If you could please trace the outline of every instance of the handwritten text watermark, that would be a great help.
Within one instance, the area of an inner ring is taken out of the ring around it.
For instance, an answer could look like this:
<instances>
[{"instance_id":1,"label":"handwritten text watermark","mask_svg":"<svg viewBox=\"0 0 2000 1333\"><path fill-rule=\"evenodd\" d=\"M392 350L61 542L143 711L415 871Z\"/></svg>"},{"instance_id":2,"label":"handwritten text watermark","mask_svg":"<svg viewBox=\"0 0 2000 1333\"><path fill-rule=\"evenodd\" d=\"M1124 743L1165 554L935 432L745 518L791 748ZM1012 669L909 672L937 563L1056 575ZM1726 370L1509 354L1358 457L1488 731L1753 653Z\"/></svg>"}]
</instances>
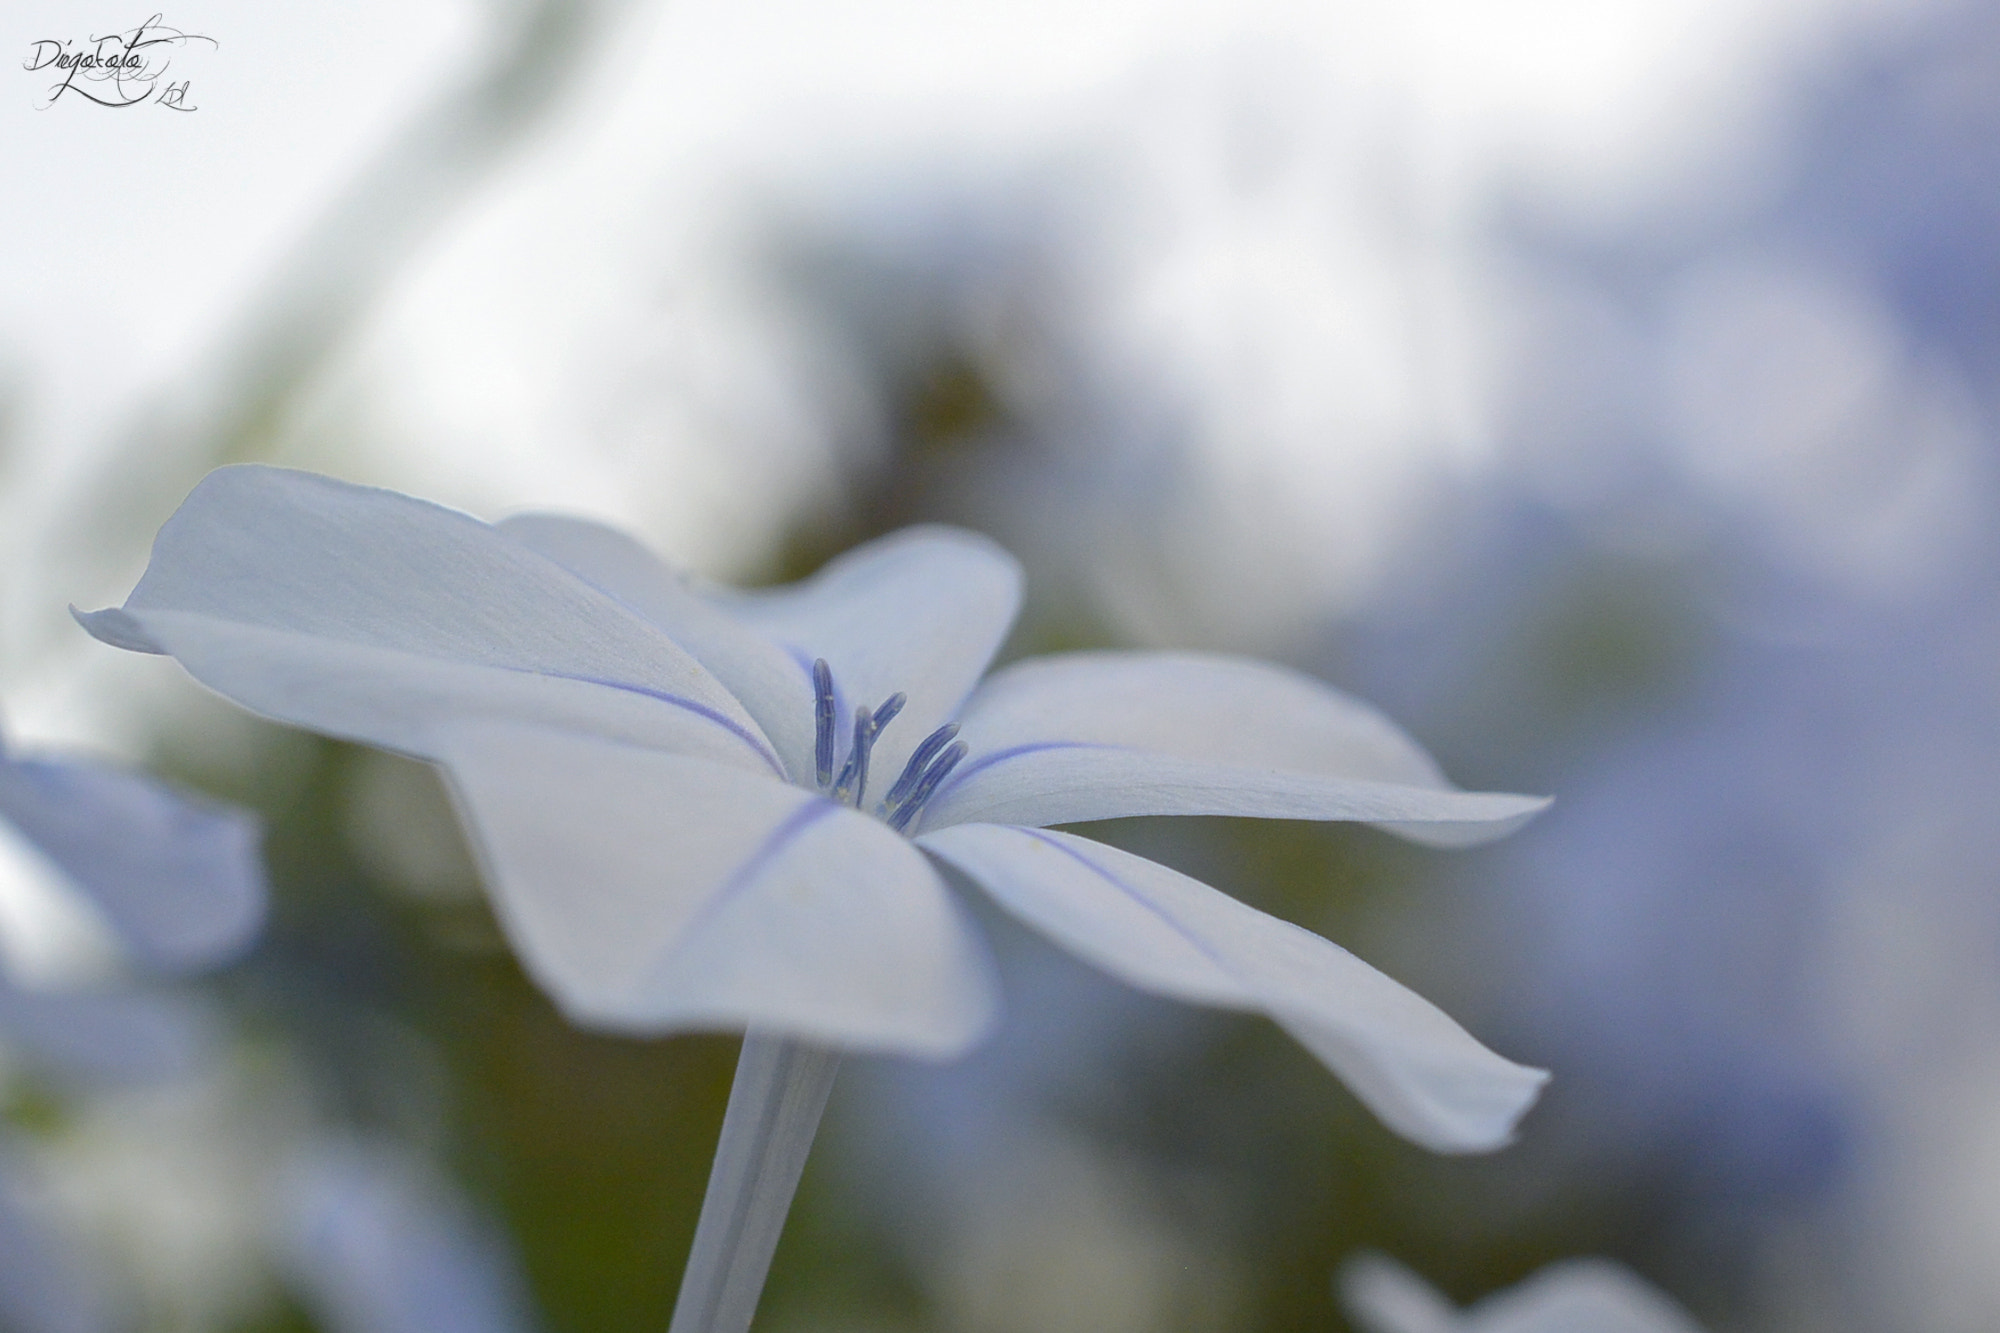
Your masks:
<instances>
[{"instance_id":1,"label":"handwritten text watermark","mask_svg":"<svg viewBox=\"0 0 2000 1333\"><path fill-rule=\"evenodd\" d=\"M195 44L218 47L215 38L180 31L163 24L163 14L156 14L133 29L80 39L43 38L32 42L23 66L31 72L43 71L54 75L43 109L68 96L106 107L129 107L148 103L182 112L195 112L190 77L169 78L173 56Z\"/></svg>"}]
</instances>

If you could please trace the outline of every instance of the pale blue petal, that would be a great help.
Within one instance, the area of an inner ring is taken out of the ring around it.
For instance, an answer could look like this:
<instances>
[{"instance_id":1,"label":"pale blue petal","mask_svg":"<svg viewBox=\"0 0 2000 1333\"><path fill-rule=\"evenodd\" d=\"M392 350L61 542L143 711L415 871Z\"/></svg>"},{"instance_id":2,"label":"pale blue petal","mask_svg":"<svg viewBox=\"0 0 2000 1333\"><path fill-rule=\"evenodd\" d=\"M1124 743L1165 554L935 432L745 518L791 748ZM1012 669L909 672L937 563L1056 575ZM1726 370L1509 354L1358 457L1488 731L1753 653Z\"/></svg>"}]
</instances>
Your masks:
<instances>
[{"instance_id":1,"label":"pale blue petal","mask_svg":"<svg viewBox=\"0 0 2000 1333\"><path fill-rule=\"evenodd\" d=\"M1373 1251L1350 1256L1340 1267L1335 1284L1343 1309L1364 1333L1460 1333L1464 1325L1456 1308L1435 1288L1400 1263Z\"/></svg>"},{"instance_id":2,"label":"pale blue petal","mask_svg":"<svg viewBox=\"0 0 2000 1333\"><path fill-rule=\"evenodd\" d=\"M1426 1147L1445 1152L1484 1151L1502 1146L1546 1079L1545 1073L1512 1063L1491 1052L1429 1002L1322 937L1255 910L1191 878L1142 858L1070 834L991 825L960 825L924 835L917 842L971 877L1011 912L1090 962L1135 986L1197 1003L1259 1011L1274 1019L1328 1066L1390 1127Z\"/></svg>"},{"instance_id":3,"label":"pale blue petal","mask_svg":"<svg viewBox=\"0 0 2000 1333\"><path fill-rule=\"evenodd\" d=\"M391 1149L360 1144L330 1144L294 1163L281 1180L282 1238L286 1265L328 1333L521 1333L530 1327L524 1281L498 1230L479 1219L423 1164Z\"/></svg>"},{"instance_id":4,"label":"pale blue petal","mask_svg":"<svg viewBox=\"0 0 2000 1333\"><path fill-rule=\"evenodd\" d=\"M103 1086L173 1080L195 1072L224 1045L222 1034L212 1010L193 998L157 990L80 993L25 991L0 983L0 1032L47 1074L61 1081Z\"/></svg>"},{"instance_id":5,"label":"pale blue petal","mask_svg":"<svg viewBox=\"0 0 2000 1333\"><path fill-rule=\"evenodd\" d=\"M9 821L99 907L116 932L142 962L165 971L188 971L224 962L245 948L262 923L266 895L256 820L244 811L178 793L143 775L97 763L0 757L0 818Z\"/></svg>"},{"instance_id":6,"label":"pale blue petal","mask_svg":"<svg viewBox=\"0 0 2000 1333\"><path fill-rule=\"evenodd\" d=\"M1378 711L1312 678L1281 667L1238 657L1184 653L1080 653L1032 659L998 671L975 692L959 719L970 754L928 804L920 828L974 821L1040 825L1139 815L1200 814L1371 822L1418 841L1462 846L1509 833L1548 804L1545 799L1497 793L1466 793L1450 785L1423 749Z\"/></svg>"},{"instance_id":7,"label":"pale blue petal","mask_svg":"<svg viewBox=\"0 0 2000 1333\"><path fill-rule=\"evenodd\" d=\"M85 625L116 643L158 646L176 654L197 678L244 703L267 715L417 753L419 746L363 729L401 713L427 715L438 699L404 709L395 698L405 681L396 676L351 680L344 693L367 704L361 724L348 725L296 690L314 689L321 659L412 663L410 670L433 685L452 667L496 677L507 673L630 695L732 732L755 762L779 766L768 742L737 700L690 655L644 619L551 561L464 514L390 492L275 468L243 465L214 471L199 484L157 536L149 568L118 616L80 616ZM479 697L480 709L508 690L496 685ZM631 701L605 703L617 712Z\"/></svg>"},{"instance_id":8,"label":"pale blue petal","mask_svg":"<svg viewBox=\"0 0 2000 1333\"><path fill-rule=\"evenodd\" d=\"M107 1333L116 1326L105 1284L23 1200L10 1152L0 1151L0 1327L15 1333Z\"/></svg>"},{"instance_id":9,"label":"pale blue petal","mask_svg":"<svg viewBox=\"0 0 2000 1333\"><path fill-rule=\"evenodd\" d=\"M699 660L741 702L779 752L796 781L814 772L814 697L809 671L787 650L691 590L684 578L631 536L593 521L561 515L534 513L508 517L495 525L502 533L559 564L643 617Z\"/></svg>"},{"instance_id":10,"label":"pale blue petal","mask_svg":"<svg viewBox=\"0 0 2000 1333\"><path fill-rule=\"evenodd\" d=\"M989 1027L997 1004L984 948L926 859L880 822L778 781L701 761L537 728L484 724L452 728L439 751L484 863L503 923L528 969L574 1020L583 1024L637 1033L748 1027L836 1047L947 1057L969 1048Z\"/></svg>"},{"instance_id":11,"label":"pale blue petal","mask_svg":"<svg viewBox=\"0 0 2000 1333\"><path fill-rule=\"evenodd\" d=\"M96 639L114 647L145 654L164 655L169 651L154 639L133 616L121 608L106 608L91 612L85 612L71 604L71 616Z\"/></svg>"},{"instance_id":12,"label":"pale blue petal","mask_svg":"<svg viewBox=\"0 0 2000 1333\"><path fill-rule=\"evenodd\" d=\"M933 829L970 821L1039 826L1143 815L1209 815L1368 822L1432 845L1467 845L1495 838L1518 827L1549 804L1546 799L1502 793L1474 793L1211 763L1119 747L1058 744L1025 749L1003 749L959 766L969 771L963 783L946 782L924 811L919 829Z\"/></svg>"},{"instance_id":13,"label":"pale blue petal","mask_svg":"<svg viewBox=\"0 0 2000 1333\"><path fill-rule=\"evenodd\" d=\"M1575 1259L1552 1264L1511 1289L1486 1298L1461 1312L1452 1310L1440 1295L1402 1266L1382 1256L1373 1254L1356 1257L1343 1266L1339 1283L1343 1306L1366 1333L1702 1333L1691 1317L1624 1267L1604 1259Z\"/></svg>"},{"instance_id":14,"label":"pale blue petal","mask_svg":"<svg viewBox=\"0 0 2000 1333\"><path fill-rule=\"evenodd\" d=\"M236 703L275 720L422 758L436 758L436 732L465 719L487 718L538 723L659 748L780 777L784 765L751 720L737 721L690 698L613 681L586 680L451 660L178 612L150 612L148 627L194 677Z\"/></svg>"},{"instance_id":15,"label":"pale blue petal","mask_svg":"<svg viewBox=\"0 0 2000 1333\"><path fill-rule=\"evenodd\" d=\"M875 707L896 692L907 694L905 710L884 732L875 749L870 795L886 790L912 752L933 729L955 718L1007 635L1020 605L1022 574L1015 558L986 538L958 529L929 526L905 529L845 553L801 583L766 591L743 593L710 588L704 591L716 604L789 650L806 673L816 657L829 661L848 720L856 706Z\"/></svg>"}]
</instances>

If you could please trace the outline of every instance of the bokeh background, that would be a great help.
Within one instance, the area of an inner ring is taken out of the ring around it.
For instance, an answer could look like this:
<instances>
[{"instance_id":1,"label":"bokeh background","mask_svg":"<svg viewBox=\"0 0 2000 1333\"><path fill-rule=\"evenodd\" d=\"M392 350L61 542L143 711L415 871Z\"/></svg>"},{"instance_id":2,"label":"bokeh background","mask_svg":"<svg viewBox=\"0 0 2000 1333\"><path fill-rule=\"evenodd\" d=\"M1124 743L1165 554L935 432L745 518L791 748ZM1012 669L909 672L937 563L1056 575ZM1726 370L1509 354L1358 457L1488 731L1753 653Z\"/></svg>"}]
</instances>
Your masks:
<instances>
[{"instance_id":1,"label":"bokeh background","mask_svg":"<svg viewBox=\"0 0 2000 1333\"><path fill-rule=\"evenodd\" d=\"M1093 645L1210 647L1281 659L1383 705L1469 786L1556 794L1556 808L1510 842L1466 853L1420 851L1366 830L1221 821L1123 824L1104 833L1349 945L1554 1081L1514 1147L1487 1159L1434 1158L1395 1139L1271 1025L1141 998L994 918L1011 1016L991 1046L949 1068L857 1058L845 1065L759 1319L770 1333L1188 1333L1341 1329L1328 1276L1356 1248L1385 1249L1465 1300L1575 1253L1622 1258L1721 1332L1980 1333L2000 1326L2000 19L1965 0L1236 1L361 0L335 7L184 0L164 20L219 44L184 54L197 114L46 102L46 76L0 65L0 702L13 745L116 754L261 812L277 901L256 951L193 990L216 1039L173 1078L74 1086L0 1058L7 1143L0 1267L51 1243L42 1308L7 1311L25 1333L496 1333L665 1328L734 1060L727 1036L621 1041L569 1029L508 957L435 780L420 767L251 722L154 660L91 643L64 610L119 601L159 523L209 466L257 458L408 490L482 514L555 507L625 524L686 567L744 583L796 578L854 541L921 519L980 527L1027 563L1030 602L1009 654ZM88 988L116 970L99 923L14 844L0 846L0 954L20 984ZM97 0L15 0L0 18L0 50L138 23Z\"/></svg>"}]
</instances>

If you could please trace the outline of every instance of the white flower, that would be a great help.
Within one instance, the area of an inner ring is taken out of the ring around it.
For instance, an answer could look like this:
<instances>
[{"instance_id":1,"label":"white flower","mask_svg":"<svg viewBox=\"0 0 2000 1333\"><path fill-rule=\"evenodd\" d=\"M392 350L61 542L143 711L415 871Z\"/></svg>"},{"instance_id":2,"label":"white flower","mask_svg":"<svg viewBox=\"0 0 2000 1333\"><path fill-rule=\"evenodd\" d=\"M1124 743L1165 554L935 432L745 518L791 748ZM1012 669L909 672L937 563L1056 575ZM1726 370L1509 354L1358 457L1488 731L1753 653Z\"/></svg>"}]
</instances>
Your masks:
<instances>
[{"instance_id":1,"label":"white flower","mask_svg":"<svg viewBox=\"0 0 2000 1333\"><path fill-rule=\"evenodd\" d=\"M1345 1309L1366 1333L1702 1333L1694 1321L1669 1300L1620 1265L1604 1259L1573 1259L1550 1265L1513 1288L1490 1296L1459 1312L1443 1296L1403 1266L1376 1253L1351 1258L1342 1268L1338 1284Z\"/></svg>"},{"instance_id":2,"label":"white flower","mask_svg":"<svg viewBox=\"0 0 2000 1333\"><path fill-rule=\"evenodd\" d=\"M622 534L579 520L531 515L493 525L397 494L266 467L231 467L208 476L160 532L149 569L123 608L78 617L105 642L174 656L206 685L266 716L440 763L471 827L502 922L533 975L577 1022L636 1033L738 1026L839 1048L951 1057L981 1038L997 1012L987 952L938 871L949 864L1061 945L1136 986L1189 1001L1268 1013L1332 1068L1394 1129L1440 1151L1484 1150L1503 1143L1545 1076L1494 1056L1432 1005L1332 944L1155 863L1043 825L1124 816L1191 813L1369 821L1425 842L1466 843L1513 829L1546 802L1453 789L1416 745L1373 710L1301 675L1244 659L1176 654L1081 654L1026 661L980 680L1017 611L1020 575L1013 558L977 535L935 527L901 532L850 553L804 584L749 595L695 588Z\"/></svg>"}]
</instances>

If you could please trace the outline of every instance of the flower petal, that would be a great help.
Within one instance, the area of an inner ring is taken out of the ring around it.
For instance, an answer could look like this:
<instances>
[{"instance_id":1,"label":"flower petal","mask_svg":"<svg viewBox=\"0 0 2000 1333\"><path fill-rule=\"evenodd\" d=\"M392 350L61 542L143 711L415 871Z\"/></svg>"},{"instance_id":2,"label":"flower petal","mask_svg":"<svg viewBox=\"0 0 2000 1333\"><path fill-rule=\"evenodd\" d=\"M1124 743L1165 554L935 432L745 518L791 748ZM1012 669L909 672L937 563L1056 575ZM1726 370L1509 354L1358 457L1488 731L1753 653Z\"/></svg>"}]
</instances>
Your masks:
<instances>
[{"instance_id":1,"label":"flower petal","mask_svg":"<svg viewBox=\"0 0 2000 1333\"><path fill-rule=\"evenodd\" d=\"M466 718L489 718L557 726L701 758L777 777L785 773L780 759L755 730L688 699L638 687L455 662L174 612L148 612L148 628L197 679L245 708L286 723L426 759L435 759L438 731Z\"/></svg>"},{"instance_id":2,"label":"flower petal","mask_svg":"<svg viewBox=\"0 0 2000 1333\"><path fill-rule=\"evenodd\" d=\"M244 948L262 924L266 895L256 820L244 811L182 795L142 775L98 763L0 758L0 818L7 819L99 906L118 935L146 965L166 971L187 971L222 963Z\"/></svg>"},{"instance_id":3,"label":"flower petal","mask_svg":"<svg viewBox=\"0 0 2000 1333\"><path fill-rule=\"evenodd\" d=\"M1460 791L1449 783L1423 749L1375 709L1301 673L1244 658L1186 653L1081 653L1032 659L995 672L968 701L960 720L969 755L926 807L921 828L976 821L1039 825L1138 815L1205 814L1372 822L1412 839L1442 845L1466 845L1509 833L1549 803L1544 798Z\"/></svg>"},{"instance_id":4,"label":"flower petal","mask_svg":"<svg viewBox=\"0 0 2000 1333\"><path fill-rule=\"evenodd\" d=\"M804 669L817 657L828 660L848 719L856 705L874 707L898 691L907 694L907 706L874 747L872 794L886 789L927 734L956 716L1009 631L1019 607L1022 577L1018 561L979 534L941 526L907 528L844 554L802 583L767 591L704 590L714 603L791 651Z\"/></svg>"},{"instance_id":5,"label":"flower petal","mask_svg":"<svg viewBox=\"0 0 2000 1333\"><path fill-rule=\"evenodd\" d=\"M575 1020L632 1032L748 1027L848 1049L893 1051L936 1058L958 1054L984 1034L996 1011L995 995L984 947L925 858L881 823L793 786L711 763L542 729L498 724L465 724L446 731L439 751L486 865L503 923L532 974Z\"/></svg>"},{"instance_id":6,"label":"flower petal","mask_svg":"<svg viewBox=\"0 0 2000 1333\"><path fill-rule=\"evenodd\" d=\"M1191 878L1142 858L1070 834L991 825L962 825L922 835L917 842L972 877L1010 911L1082 957L1137 987L1199 1003L1260 1011L1270 1016L1323 1061L1389 1126L1422 1145L1445 1152L1484 1151L1503 1146L1547 1075L1513 1063L1491 1052L1430 1003L1324 938L1255 910Z\"/></svg>"},{"instance_id":7,"label":"flower petal","mask_svg":"<svg viewBox=\"0 0 2000 1333\"><path fill-rule=\"evenodd\" d=\"M418 744L367 729L370 724L433 711L445 689L415 709L397 698L406 674L431 690L457 669L469 676L513 674L520 681L475 692L479 709L503 697L538 718L531 683L549 681L559 714L575 712L577 685L649 699L656 711L688 714L664 727L678 734L692 718L733 736L746 761L782 768L761 730L719 681L655 627L562 568L464 514L388 492L271 467L221 468L203 480L161 530L147 571L120 612L78 618L114 644L164 647L209 686L273 717L421 754ZM356 721L294 689L302 681L326 681L336 662L394 667L386 677L349 679L337 692L367 716ZM634 702L606 699L601 707L623 715Z\"/></svg>"},{"instance_id":8,"label":"flower petal","mask_svg":"<svg viewBox=\"0 0 2000 1333\"><path fill-rule=\"evenodd\" d=\"M1594 1333L1702 1333L1690 1316L1623 1266L1606 1259L1582 1258L1551 1264L1509 1290L1481 1299L1468 1312L1470 1325L1482 1333L1561 1333L1585 1328Z\"/></svg>"},{"instance_id":9,"label":"flower petal","mask_svg":"<svg viewBox=\"0 0 2000 1333\"><path fill-rule=\"evenodd\" d=\"M281 1173L278 1185L281 1257L329 1333L524 1333L530 1326L519 1265L498 1230L477 1214L419 1157L382 1143L328 1141L315 1144Z\"/></svg>"},{"instance_id":10,"label":"flower petal","mask_svg":"<svg viewBox=\"0 0 2000 1333\"><path fill-rule=\"evenodd\" d=\"M1622 1266L1605 1259L1574 1259L1552 1264L1512 1288L1483 1299L1463 1312L1456 1311L1428 1284L1386 1256L1370 1253L1354 1257L1344 1264L1337 1280L1343 1306L1367 1333L1701 1333L1694 1321L1674 1304Z\"/></svg>"},{"instance_id":11,"label":"flower petal","mask_svg":"<svg viewBox=\"0 0 2000 1333\"><path fill-rule=\"evenodd\" d=\"M1403 1265L1377 1252L1363 1252L1345 1260L1336 1275L1336 1289L1345 1312L1368 1333L1460 1333L1463 1324L1458 1312L1442 1294Z\"/></svg>"},{"instance_id":12,"label":"flower petal","mask_svg":"<svg viewBox=\"0 0 2000 1333\"><path fill-rule=\"evenodd\" d=\"M63 1081L95 1086L142 1084L179 1078L192 1073L224 1046L216 1014L195 999L159 988L93 993L28 991L0 983L0 1029L48 1073Z\"/></svg>"},{"instance_id":13,"label":"flower petal","mask_svg":"<svg viewBox=\"0 0 2000 1333\"><path fill-rule=\"evenodd\" d=\"M684 577L629 535L590 520L555 514L532 513L511 516L494 525L500 532L559 564L654 625L706 667L745 707L777 749L795 780L813 772L815 739L810 661L803 663L779 645L691 590Z\"/></svg>"},{"instance_id":14,"label":"flower petal","mask_svg":"<svg viewBox=\"0 0 2000 1333\"><path fill-rule=\"evenodd\" d=\"M98 1266L85 1260L85 1252L71 1245L49 1217L45 1190L33 1189L21 1159L10 1145L0 1145L0 1327L15 1333L107 1333L125 1326L115 1315L109 1284Z\"/></svg>"}]
</instances>

